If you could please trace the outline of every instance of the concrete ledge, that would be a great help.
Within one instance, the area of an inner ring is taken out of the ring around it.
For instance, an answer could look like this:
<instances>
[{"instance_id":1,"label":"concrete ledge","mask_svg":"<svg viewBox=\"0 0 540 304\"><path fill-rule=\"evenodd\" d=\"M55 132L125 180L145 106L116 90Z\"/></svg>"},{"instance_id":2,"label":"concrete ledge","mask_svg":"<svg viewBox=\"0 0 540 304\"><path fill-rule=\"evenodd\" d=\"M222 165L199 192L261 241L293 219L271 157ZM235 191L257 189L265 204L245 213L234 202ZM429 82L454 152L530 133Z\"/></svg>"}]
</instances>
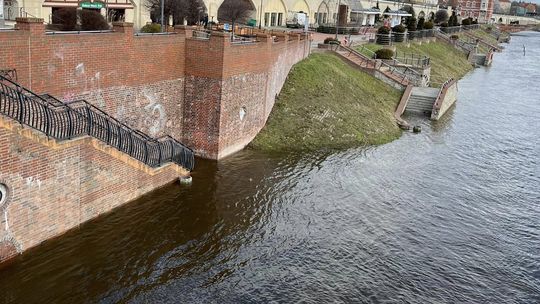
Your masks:
<instances>
[{"instance_id":1,"label":"concrete ledge","mask_svg":"<svg viewBox=\"0 0 540 304\"><path fill-rule=\"evenodd\" d=\"M410 126L407 121L403 120L401 117L405 110L409 101L412 91L413 87L412 85L408 85L405 90L399 103L394 113L394 117L400 127L400 128L408 130Z\"/></svg>"},{"instance_id":2,"label":"concrete ledge","mask_svg":"<svg viewBox=\"0 0 540 304\"><path fill-rule=\"evenodd\" d=\"M454 104L457 99L457 81L453 79L449 79L447 82L442 85L436 100L433 106L431 117L431 120L437 120L444 115L449 108Z\"/></svg>"},{"instance_id":3,"label":"concrete ledge","mask_svg":"<svg viewBox=\"0 0 540 304\"><path fill-rule=\"evenodd\" d=\"M95 149L108 154L110 156L121 161L130 166L152 176L159 174L167 168L171 168L181 176L189 176L190 174L188 170L174 163L168 163L160 167L153 168L126 154L106 144L95 138L88 136L84 136L68 140L60 141L48 137L42 133L29 127L24 126L13 120L4 116L0 116L0 128L6 129L23 137L34 141L53 150L58 150L88 143Z\"/></svg>"}]
</instances>

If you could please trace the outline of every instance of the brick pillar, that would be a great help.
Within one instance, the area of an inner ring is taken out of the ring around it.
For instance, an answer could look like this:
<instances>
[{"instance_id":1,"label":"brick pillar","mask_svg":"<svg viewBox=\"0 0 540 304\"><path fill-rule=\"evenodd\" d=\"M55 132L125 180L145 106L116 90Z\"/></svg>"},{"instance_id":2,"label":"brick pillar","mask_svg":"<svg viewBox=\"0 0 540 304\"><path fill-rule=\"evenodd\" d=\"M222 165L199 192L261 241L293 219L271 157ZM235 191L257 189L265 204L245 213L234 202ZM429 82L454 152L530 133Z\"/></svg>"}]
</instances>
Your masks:
<instances>
[{"instance_id":1,"label":"brick pillar","mask_svg":"<svg viewBox=\"0 0 540 304\"><path fill-rule=\"evenodd\" d=\"M121 33L124 33L132 35L134 34L133 25L133 23L123 22L113 22L113 31Z\"/></svg>"},{"instance_id":2,"label":"brick pillar","mask_svg":"<svg viewBox=\"0 0 540 304\"><path fill-rule=\"evenodd\" d=\"M174 32L183 35L187 38L191 38L193 35L193 28L188 26L181 25L178 25L174 26Z\"/></svg>"},{"instance_id":3,"label":"brick pillar","mask_svg":"<svg viewBox=\"0 0 540 304\"><path fill-rule=\"evenodd\" d=\"M45 29L44 20L40 18L23 18L20 17L16 18L16 23L15 28L19 30L25 31L29 31L31 35L44 35L45 31Z\"/></svg>"},{"instance_id":4,"label":"brick pillar","mask_svg":"<svg viewBox=\"0 0 540 304\"><path fill-rule=\"evenodd\" d=\"M221 100L225 47L230 44L230 39L228 34L212 31L210 39L186 38L185 67L185 86L183 116L184 141L189 147L193 148L197 155L207 158L218 159L219 147Z\"/></svg>"}]
</instances>

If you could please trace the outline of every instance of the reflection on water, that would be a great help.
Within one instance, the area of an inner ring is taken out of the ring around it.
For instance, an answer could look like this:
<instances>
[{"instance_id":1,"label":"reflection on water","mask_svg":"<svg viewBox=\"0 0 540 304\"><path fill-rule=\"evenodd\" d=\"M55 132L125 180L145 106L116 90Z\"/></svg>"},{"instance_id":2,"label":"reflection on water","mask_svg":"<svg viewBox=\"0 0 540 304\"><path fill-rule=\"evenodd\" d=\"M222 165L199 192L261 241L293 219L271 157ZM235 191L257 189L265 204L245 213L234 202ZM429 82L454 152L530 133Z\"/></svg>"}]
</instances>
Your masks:
<instances>
[{"instance_id":1,"label":"reflection on water","mask_svg":"<svg viewBox=\"0 0 540 304\"><path fill-rule=\"evenodd\" d=\"M311 302L510 303L540 303L540 119L538 74L540 55L540 34L531 34L527 37L516 37L503 53L496 54L493 67L476 70L460 81L458 102L441 121L433 122L417 117L406 117L410 122L423 126L421 134L404 133L401 139L380 147L313 154L268 154L247 150L221 162L199 161L192 186L171 185L19 257L14 264L0 271L0 303L89 302L183 302L194 303ZM527 45L527 56L520 53L523 44Z\"/></svg>"}]
</instances>

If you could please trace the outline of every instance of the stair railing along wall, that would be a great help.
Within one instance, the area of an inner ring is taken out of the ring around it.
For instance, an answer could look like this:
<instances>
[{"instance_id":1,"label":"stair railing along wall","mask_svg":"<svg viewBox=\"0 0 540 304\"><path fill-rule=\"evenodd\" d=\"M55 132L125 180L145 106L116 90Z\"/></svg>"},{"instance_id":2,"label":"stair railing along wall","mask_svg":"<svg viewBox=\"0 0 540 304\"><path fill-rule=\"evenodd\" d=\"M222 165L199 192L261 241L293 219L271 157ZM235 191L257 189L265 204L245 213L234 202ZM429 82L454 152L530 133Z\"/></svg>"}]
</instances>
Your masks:
<instances>
[{"instance_id":1,"label":"stair railing along wall","mask_svg":"<svg viewBox=\"0 0 540 304\"><path fill-rule=\"evenodd\" d=\"M79 100L68 103L64 103L49 95L40 96L12 81L0 75L0 113L41 132L50 137L60 140L66 140L86 135L96 138L105 143L153 168L161 166L168 162L173 162L189 170L193 170L194 162L194 156L193 151L170 136L154 139L142 132L132 129L91 104L84 100Z\"/></svg>"}]
</instances>

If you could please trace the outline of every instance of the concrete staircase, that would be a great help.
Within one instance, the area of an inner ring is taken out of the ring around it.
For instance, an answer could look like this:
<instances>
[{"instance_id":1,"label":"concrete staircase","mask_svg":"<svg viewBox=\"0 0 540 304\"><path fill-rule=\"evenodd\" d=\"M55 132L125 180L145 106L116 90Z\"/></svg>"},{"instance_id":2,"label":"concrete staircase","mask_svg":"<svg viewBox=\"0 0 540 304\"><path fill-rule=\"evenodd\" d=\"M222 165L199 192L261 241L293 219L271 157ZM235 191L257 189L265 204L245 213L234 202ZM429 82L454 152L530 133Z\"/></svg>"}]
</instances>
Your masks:
<instances>
[{"instance_id":1,"label":"concrete staircase","mask_svg":"<svg viewBox=\"0 0 540 304\"><path fill-rule=\"evenodd\" d=\"M408 102L406 107L405 112L412 113L417 113L426 115L430 116L433 108L434 104L439 92L439 88L421 87L414 87L412 90L411 95Z\"/></svg>"}]
</instances>

